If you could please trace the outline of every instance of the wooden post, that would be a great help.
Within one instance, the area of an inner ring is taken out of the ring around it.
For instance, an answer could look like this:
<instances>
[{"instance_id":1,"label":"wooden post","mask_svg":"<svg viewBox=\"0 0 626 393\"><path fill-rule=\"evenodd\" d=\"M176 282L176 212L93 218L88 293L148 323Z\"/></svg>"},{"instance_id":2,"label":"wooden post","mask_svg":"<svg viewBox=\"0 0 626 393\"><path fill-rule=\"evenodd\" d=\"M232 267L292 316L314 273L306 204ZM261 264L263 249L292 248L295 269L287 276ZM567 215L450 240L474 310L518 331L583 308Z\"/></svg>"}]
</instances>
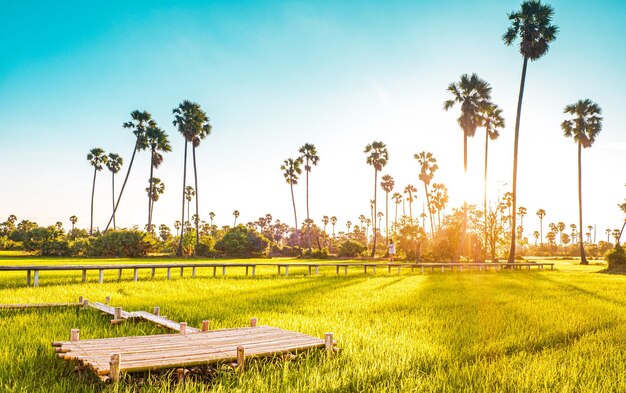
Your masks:
<instances>
[{"instance_id":1,"label":"wooden post","mask_svg":"<svg viewBox=\"0 0 626 393\"><path fill-rule=\"evenodd\" d=\"M71 329L70 334L70 341L73 342L78 342L80 338L80 330L78 329Z\"/></svg>"},{"instance_id":2,"label":"wooden post","mask_svg":"<svg viewBox=\"0 0 626 393\"><path fill-rule=\"evenodd\" d=\"M196 267L194 267L196 266L192 267L192 278L195 278L196 276Z\"/></svg>"},{"instance_id":3,"label":"wooden post","mask_svg":"<svg viewBox=\"0 0 626 393\"><path fill-rule=\"evenodd\" d=\"M309 277L311 274L311 270L312 266L310 265L308 265L308 273Z\"/></svg>"},{"instance_id":4,"label":"wooden post","mask_svg":"<svg viewBox=\"0 0 626 393\"><path fill-rule=\"evenodd\" d=\"M160 314L160 307L156 306L154 307L153 308L153 314L159 316Z\"/></svg>"},{"instance_id":5,"label":"wooden post","mask_svg":"<svg viewBox=\"0 0 626 393\"><path fill-rule=\"evenodd\" d=\"M226 274L226 265L223 265L222 268L222 273L224 277Z\"/></svg>"},{"instance_id":6,"label":"wooden post","mask_svg":"<svg viewBox=\"0 0 626 393\"><path fill-rule=\"evenodd\" d=\"M249 274L249 267L250 266L246 265L246 271L245 275L248 276Z\"/></svg>"},{"instance_id":7,"label":"wooden post","mask_svg":"<svg viewBox=\"0 0 626 393\"><path fill-rule=\"evenodd\" d=\"M39 285L39 270L35 270L34 273L34 284L33 282L34 287L38 287Z\"/></svg>"},{"instance_id":8,"label":"wooden post","mask_svg":"<svg viewBox=\"0 0 626 393\"><path fill-rule=\"evenodd\" d=\"M184 271L184 267L181 267L180 270L180 276L182 279Z\"/></svg>"},{"instance_id":9,"label":"wooden post","mask_svg":"<svg viewBox=\"0 0 626 393\"><path fill-rule=\"evenodd\" d=\"M441 271L442 273L446 270L443 269L445 269L444 265L441 265Z\"/></svg>"},{"instance_id":10,"label":"wooden post","mask_svg":"<svg viewBox=\"0 0 626 393\"><path fill-rule=\"evenodd\" d=\"M285 265L285 276L287 277L289 273L289 265Z\"/></svg>"},{"instance_id":11,"label":"wooden post","mask_svg":"<svg viewBox=\"0 0 626 393\"><path fill-rule=\"evenodd\" d=\"M111 356L109 364L110 364L110 372L109 374L112 382L116 383L119 382L120 378L120 371L121 355L119 354L113 354Z\"/></svg>"},{"instance_id":12,"label":"wooden post","mask_svg":"<svg viewBox=\"0 0 626 393\"><path fill-rule=\"evenodd\" d=\"M348 271L347 273L348 268L348 265L345 265L344 268L344 274L347 275Z\"/></svg>"},{"instance_id":13,"label":"wooden post","mask_svg":"<svg viewBox=\"0 0 626 393\"><path fill-rule=\"evenodd\" d=\"M277 265L277 275L280 276L281 274L281 266L279 265Z\"/></svg>"},{"instance_id":14,"label":"wooden post","mask_svg":"<svg viewBox=\"0 0 626 393\"><path fill-rule=\"evenodd\" d=\"M84 299L83 301L83 305L86 306L90 305L89 304L89 303L88 299Z\"/></svg>"},{"instance_id":15,"label":"wooden post","mask_svg":"<svg viewBox=\"0 0 626 393\"><path fill-rule=\"evenodd\" d=\"M258 319L256 317L252 317L254 318L251 318L250 322L250 326L252 327L256 327L257 325Z\"/></svg>"},{"instance_id":16,"label":"wooden post","mask_svg":"<svg viewBox=\"0 0 626 393\"><path fill-rule=\"evenodd\" d=\"M333 334L332 332L328 332L326 333L325 334L325 348L328 356L331 356L333 352L333 346L334 342L333 338Z\"/></svg>"},{"instance_id":17,"label":"wooden post","mask_svg":"<svg viewBox=\"0 0 626 393\"><path fill-rule=\"evenodd\" d=\"M245 369L245 351L243 346L238 346L237 349L237 366L236 371L239 373L243 373Z\"/></svg>"},{"instance_id":18,"label":"wooden post","mask_svg":"<svg viewBox=\"0 0 626 393\"><path fill-rule=\"evenodd\" d=\"M367 274L367 265L362 266L364 267L364 274Z\"/></svg>"},{"instance_id":19,"label":"wooden post","mask_svg":"<svg viewBox=\"0 0 626 393\"><path fill-rule=\"evenodd\" d=\"M398 274L402 273L401 272L401 265L398 265L397 270L398 268Z\"/></svg>"},{"instance_id":20,"label":"wooden post","mask_svg":"<svg viewBox=\"0 0 626 393\"><path fill-rule=\"evenodd\" d=\"M460 265L460 271L462 274L463 270L463 265Z\"/></svg>"},{"instance_id":21,"label":"wooden post","mask_svg":"<svg viewBox=\"0 0 626 393\"><path fill-rule=\"evenodd\" d=\"M99 283L103 283L104 277L104 271L103 269L99 269Z\"/></svg>"},{"instance_id":22,"label":"wooden post","mask_svg":"<svg viewBox=\"0 0 626 393\"><path fill-rule=\"evenodd\" d=\"M114 310L114 317L112 322L118 322L122 320L122 308L120 307L115 307Z\"/></svg>"},{"instance_id":23,"label":"wooden post","mask_svg":"<svg viewBox=\"0 0 626 393\"><path fill-rule=\"evenodd\" d=\"M190 371L188 369L184 368L178 368L176 369L177 377L177 382L180 383L184 383L185 381L186 376L188 375Z\"/></svg>"},{"instance_id":24,"label":"wooden post","mask_svg":"<svg viewBox=\"0 0 626 393\"><path fill-rule=\"evenodd\" d=\"M27 270L27 276L26 280L27 286L30 286L31 284L31 270Z\"/></svg>"},{"instance_id":25,"label":"wooden post","mask_svg":"<svg viewBox=\"0 0 626 393\"><path fill-rule=\"evenodd\" d=\"M171 269L169 266L167 269L167 280L170 280L171 278Z\"/></svg>"},{"instance_id":26,"label":"wooden post","mask_svg":"<svg viewBox=\"0 0 626 393\"><path fill-rule=\"evenodd\" d=\"M424 266L421 266L421 273L424 274Z\"/></svg>"},{"instance_id":27,"label":"wooden post","mask_svg":"<svg viewBox=\"0 0 626 393\"><path fill-rule=\"evenodd\" d=\"M252 268L252 276L255 276L256 270L256 265L253 265Z\"/></svg>"},{"instance_id":28,"label":"wooden post","mask_svg":"<svg viewBox=\"0 0 626 393\"><path fill-rule=\"evenodd\" d=\"M108 305L110 301L110 297L108 296L106 296L105 299L105 304Z\"/></svg>"},{"instance_id":29,"label":"wooden post","mask_svg":"<svg viewBox=\"0 0 626 393\"><path fill-rule=\"evenodd\" d=\"M82 272L82 283L85 283L86 281L86 269L83 269Z\"/></svg>"},{"instance_id":30,"label":"wooden post","mask_svg":"<svg viewBox=\"0 0 626 393\"><path fill-rule=\"evenodd\" d=\"M182 335L186 335L187 331L186 333L187 323L185 322L180 322L180 329L179 333Z\"/></svg>"},{"instance_id":31,"label":"wooden post","mask_svg":"<svg viewBox=\"0 0 626 393\"><path fill-rule=\"evenodd\" d=\"M376 274L376 270L377 268L375 264L373 267L373 273Z\"/></svg>"},{"instance_id":32,"label":"wooden post","mask_svg":"<svg viewBox=\"0 0 626 393\"><path fill-rule=\"evenodd\" d=\"M315 268L315 274L318 275L319 273L319 265L316 265Z\"/></svg>"},{"instance_id":33,"label":"wooden post","mask_svg":"<svg viewBox=\"0 0 626 393\"><path fill-rule=\"evenodd\" d=\"M134 281L138 281L138 270L136 267L134 270L134 275L133 279Z\"/></svg>"},{"instance_id":34,"label":"wooden post","mask_svg":"<svg viewBox=\"0 0 626 393\"><path fill-rule=\"evenodd\" d=\"M118 268L118 276L117 280L120 281L121 281L123 272L122 271L121 267L119 270Z\"/></svg>"},{"instance_id":35,"label":"wooden post","mask_svg":"<svg viewBox=\"0 0 626 393\"><path fill-rule=\"evenodd\" d=\"M210 330L210 321L208 320L204 320L202 321L201 330L204 332L206 332Z\"/></svg>"},{"instance_id":36,"label":"wooden post","mask_svg":"<svg viewBox=\"0 0 626 393\"><path fill-rule=\"evenodd\" d=\"M79 304L83 304L83 296L79 296L78 301Z\"/></svg>"},{"instance_id":37,"label":"wooden post","mask_svg":"<svg viewBox=\"0 0 626 393\"><path fill-rule=\"evenodd\" d=\"M217 276L216 275L216 266L213 266L213 277Z\"/></svg>"},{"instance_id":38,"label":"wooden post","mask_svg":"<svg viewBox=\"0 0 626 393\"><path fill-rule=\"evenodd\" d=\"M389 274L391 270L391 266L389 265L388 265L388 272Z\"/></svg>"},{"instance_id":39,"label":"wooden post","mask_svg":"<svg viewBox=\"0 0 626 393\"><path fill-rule=\"evenodd\" d=\"M338 276L339 272L339 265L337 265L336 268L336 273Z\"/></svg>"},{"instance_id":40,"label":"wooden post","mask_svg":"<svg viewBox=\"0 0 626 393\"><path fill-rule=\"evenodd\" d=\"M152 267L154 268L151 268L151 278L154 278L155 274L156 268Z\"/></svg>"}]
</instances>

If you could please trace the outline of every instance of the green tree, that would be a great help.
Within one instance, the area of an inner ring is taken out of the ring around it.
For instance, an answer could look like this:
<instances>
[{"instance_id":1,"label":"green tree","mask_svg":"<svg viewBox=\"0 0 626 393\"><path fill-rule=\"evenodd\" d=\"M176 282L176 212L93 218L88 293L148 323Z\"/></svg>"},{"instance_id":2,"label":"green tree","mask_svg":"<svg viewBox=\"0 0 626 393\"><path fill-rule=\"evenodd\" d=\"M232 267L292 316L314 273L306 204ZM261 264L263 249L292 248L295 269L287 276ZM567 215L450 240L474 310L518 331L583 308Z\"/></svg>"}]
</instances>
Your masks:
<instances>
[{"instance_id":1,"label":"green tree","mask_svg":"<svg viewBox=\"0 0 626 393\"><path fill-rule=\"evenodd\" d=\"M538 210L536 213L540 220L540 231L541 240L540 242L542 246L543 244L543 218L545 217L546 213L547 212L543 209L538 209Z\"/></svg>"},{"instance_id":2,"label":"green tree","mask_svg":"<svg viewBox=\"0 0 626 393\"><path fill-rule=\"evenodd\" d=\"M377 200L377 175L387 163L388 159L388 151L385 144L379 141L375 141L372 143L367 145L364 151L367 156L366 163L374 168L374 204L373 217L376 218ZM373 218L373 247L371 257L375 257L377 239L376 232L376 222Z\"/></svg>"},{"instance_id":3,"label":"green tree","mask_svg":"<svg viewBox=\"0 0 626 393\"><path fill-rule=\"evenodd\" d=\"M70 230L74 231L75 225L77 223L78 219L76 215L72 215L69 219L72 225L72 229Z\"/></svg>"},{"instance_id":4,"label":"green tree","mask_svg":"<svg viewBox=\"0 0 626 393\"><path fill-rule=\"evenodd\" d=\"M538 0L527 0L522 3L520 10L511 12L508 17L511 24L502 37L505 44L509 46L519 39L519 49L523 59L523 65L517 107L514 140L513 171L512 194L513 194L512 203L513 211L516 211L517 185L518 148L520 121L526 73L528 60L535 61L542 57L549 50L549 44L555 40L558 30L557 26L551 24L554 12L553 8L549 5L543 4ZM508 262L513 263L515 259L516 233L512 229ZM516 227L515 215L512 215L512 228Z\"/></svg>"},{"instance_id":5,"label":"green tree","mask_svg":"<svg viewBox=\"0 0 626 393\"><path fill-rule=\"evenodd\" d=\"M194 188L191 186L186 186L185 189L185 193L184 195L187 202L187 221L185 222L191 223L190 212L190 204L196 194Z\"/></svg>"},{"instance_id":6,"label":"green tree","mask_svg":"<svg viewBox=\"0 0 626 393\"><path fill-rule=\"evenodd\" d=\"M114 230L116 229L115 212L115 176L121 168L123 164L123 158L117 154L113 153L109 153L108 158L106 165L111 173L112 177L112 198L113 220Z\"/></svg>"},{"instance_id":7,"label":"green tree","mask_svg":"<svg viewBox=\"0 0 626 393\"><path fill-rule=\"evenodd\" d=\"M153 171L159 167L163 161L163 153L172 151L167 133L155 125L152 125L146 131L146 140L150 150L151 154L150 170L149 185L148 190L153 189L152 185L154 180ZM156 194L148 191L149 202L148 217L148 227L151 227L152 223L152 215L154 199L153 199ZM164 186L161 182L161 186L164 187Z\"/></svg>"},{"instance_id":8,"label":"green tree","mask_svg":"<svg viewBox=\"0 0 626 393\"><path fill-rule=\"evenodd\" d=\"M192 151L194 172L194 176L196 199L196 215L199 215L197 170L196 155L196 149L204 138L211 134L212 127L206 114L197 103L185 100L177 108L173 109L174 118L173 125L177 127L180 134L184 137L185 141L183 175L182 221L184 221L184 209L186 185L186 168L188 144L192 143ZM183 252L183 232L181 229L181 237L177 254L180 256ZM198 223L196 223L196 250L200 242Z\"/></svg>"},{"instance_id":9,"label":"green tree","mask_svg":"<svg viewBox=\"0 0 626 393\"><path fill-rule=\"evenodd\" d=\"M233 227L236 227L236 223L239 216L240 216L240 212L238 210L234 210L233 213L234 218L234 222Z\"/></svg>"},{"instance_id":10,"label":"green tree","mask_svg":"<svg viewBox=\"0 0 626 393\"><path fill-rule=\"evenodd\" d=\"M94 148L90 150L87 156L87 160L89 161L90 165L94 167L94 171L92 189L91 201L91 205L90 236L93 232L93 224L94 204L95 188L96 178L97 172L103 170L103 164L107 164L108 157L104 154L104 150L100 148Z\"/></svg>"},{"instance_id":11,"label":"green tree","mask_svg":"<svg viewBox=\"0 0 626 393\"><path fill-rule=\"evenodd\" d=\"M449 202L448 189L444 184L440 183L433 183L432 188L432 194L433 198L432 202L437 212L437 227L440 228L441 226L441 213L445 208Z\"/></svg>"},{"instance_id":12,"label":"green tree","mask_svg":"<svg viewBox=\"0 0 626 393\"><path fill-rule=\"evenodd\" d=\"M409 202L409 216L412 224L413 220L412 209L412 204L414 200L414 195L417 191L417 190L413 185L409 184L403 190L404 194L407 194L406 200Z\"/></svg>"},{"instance_id":13,"label":"green tree","mask_svg":"<svg viewBox=\"0 0 626 393\"><path fill-rule=\"evenodd\" d=\"M330 219L331 224L333 232L333 239L335 236L335 226L337 223L337 218L336 216L332 216Z\"/></svg>"},{"instance_id":14,"label":"green tree","mask_svg":"<svg viewBox=\"0 0 626 393\"><path fill-rule=\"evenodd\" d=\"M154 204L154 202L158 201L160 196L165 192L165 186L159 178L152 177L149 182L149 186L145 189L149 196L151 204L151 208L149 217L149 221L148 228L153 228L151 217L152 219L152 215Z\"/></svg>"},{"instance_id":15,"label":"green tree","mask_svg":"<svg viewBox=\"0 0 626 393\"><path fill-rule=\"evenodd\" d=\"M414 158L417 159L420 165L420 171L419 178L424 184L425 189L425 193L427 200L427 204L429 213L431 234L431 239L434 235L434 229L432 213L432 209L430 199L430 194L428 188L429 185L434 176L434 173L438 170L438 166L436 163L436 159L431 152L424 152L424 151L417 154L414 154Z\"/></svg>"},{"instance_id":16,"label":"green tree","mask_svg":"<svg viewBox=\"0 0 626 393\"><path fill-rule=\"evenodd\" d=\"M403 197L402 199L402 195L398 192L395 192L391 197L394 202L396 206L395 206L394 225L395 226L397 227L397 223L398 207L400 203L402 203Z\"/></svg>"},{"instance_id":17,"label":"green tree","mask_svg":"<svg viewBox=\"0 0 626 393\"><path fill-rule=\"evenodd\" d=\"M582 148L588 148L592 146L595 141L597 134L602 130L602 124L601 109L598 104L588 99L584 99L565 107L564 113L573 117L562 122L561 127L563 129L565 137L572 137L577 144L578 148L578 189L579 211L579 226L582 230L583 226L582 219L582 173L581 156ZM581 257L581 264L587 264L582 236L579 242Z\"/></svg>"},{"instance_id":18,"label":"green tree","mask_svg":"<svg viewBox=\"0 0 626 393\"><path fill-rule=\"evenodd\" d=\"M388 175L384 175L382 178L381 185L382 189L385 191L386 195L385 211L386 227L386 234L387 242L389 242L389 220L388 211L389 193L393 191L395 182L392 176ZM397 204L396 206L396 217L397 215Z\"/></svg>"},{"instance_id":19,"label":"green tree","mask_svg":"<svg viewBox=\"0 0 626 393\"><path fill-rule=\"evenodd\" d=\"M306 174L306 198L307 220L307 243L309 251L311 250L311 228L310 224L311 222L309 212L309 174L312 168L312 166L316 166L319 161L319 157L317 153L316 147L312 144L306 142L299 150L301 160L304 162L304 167Z\"/></svg>"},{"instance_id":20,"label":"green tree","mask_svg":"<svg viewBox=\"0 0 626 393\"><path fill-rule=\"evenodd\" d=\"M284 161L280 168L286 181L290 186L293 207L295 224L296 235L296 239L299 239L298 224L297 216L293 186L297 185L299 176L302 172L301 166L302 162L301 158L292 159L290 158Z\"/></svg>"},{"instance_id":21,"label":"green tree","mask_svg":"<svg viewBox=\"0 0 626 393\"><path fill-rule=\"evenodd\" d=\"M115 216L117 210L131 171L135 156L137 151L144 150L148 148L146 141L145 133L147 127L155 125L149 112L136 110L131 113L131 121L124 123L122 127L131 129L136 138L134 148L124 181L110 219L105 229L106 232Z\"/></svg>"}]
</instances>

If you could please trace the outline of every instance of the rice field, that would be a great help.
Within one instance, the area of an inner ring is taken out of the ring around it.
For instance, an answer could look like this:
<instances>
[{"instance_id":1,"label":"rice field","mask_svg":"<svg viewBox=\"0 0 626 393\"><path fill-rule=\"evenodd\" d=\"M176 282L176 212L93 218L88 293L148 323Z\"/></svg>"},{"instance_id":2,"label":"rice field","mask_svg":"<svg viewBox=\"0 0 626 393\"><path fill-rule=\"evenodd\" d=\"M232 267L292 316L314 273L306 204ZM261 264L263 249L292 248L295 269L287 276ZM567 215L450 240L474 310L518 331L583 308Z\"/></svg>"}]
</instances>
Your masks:
<instances>
[{"instance_id":1,"label":"rice field","mask_svg":"<svg viewBox=\"0 0 626 393\"><path fill-rule=\"evenodd\" d=\"M277 277L274 268L258 272L254 278L235 273L214 278L200 269L198 278L149 279L148 272L135 283L130 272L118 283L116 271L100 285L95 276L82 285L79 273L47 273L41 277L40 288L25 287L24 273L0 273L0 303L71 302L82 296L97 302L110 295L112 304L128 310L148 310L160 305L162 315L198 327L203 319L210 319L212 328L246 327L251 317L257 317L260 323L322 337L325 332L334 332L342 352L329 360L321 350L300 354L295 360L267 359L248 361L245 374L239 375L226 366L216 368L209 375L193 376L183 384L176 383L172 373L142 374L124 378L117 387L104 385L88 372L77 374L70 363L56 358L50 341L67 340L71 328L81 329L81 339L166 333L164 329L145 323L109 324L109 318L91 310L60 309L10 311L0 310L0 391L17 392L45 391L50 392L136 391L157 392L269 392L470 391L617 392L626 390L626 276L602 274L603 264L581 266L563 259L555 271L441 272L422 274L380 272L376 275L365 275L355 270L346 275L334 275L334 269L320 270L321 275L310 277L295 269L286 277ZM3 256L1 264L65 264L69 261ZM72 263L104 263L96 260L72 260Z\"/></svg>"}]
</instances>

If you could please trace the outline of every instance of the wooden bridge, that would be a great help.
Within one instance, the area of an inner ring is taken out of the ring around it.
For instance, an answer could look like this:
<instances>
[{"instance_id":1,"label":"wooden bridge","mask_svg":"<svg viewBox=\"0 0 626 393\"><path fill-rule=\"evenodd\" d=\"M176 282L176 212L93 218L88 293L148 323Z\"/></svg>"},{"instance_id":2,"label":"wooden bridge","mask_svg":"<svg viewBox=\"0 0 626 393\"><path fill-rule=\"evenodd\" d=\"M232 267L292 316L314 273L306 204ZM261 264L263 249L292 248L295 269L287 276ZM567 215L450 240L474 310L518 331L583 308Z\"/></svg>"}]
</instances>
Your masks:
<instances>
[{"instance_id":1,"label":"wooden bridge","mask_svg":"<svg viewBox=\"0 0 626 393\"><path fill-rule=\"evenodd\" d=\"M195 277L199 268L212 269L212 276L216 276L219 268L222 275L226 275L228 269L236 269L241 272L245 271L246 276L250 275L255 276L257 267L273 267L277 269L277 274L288 276L290 268L308 268L308 275L319 274L319 268L334 269L338 276L341 271L348 275L348 268L361 270L366 274L370 271L376 275L377 268L386 269L388 273L395 269L399 275L403 269L413 272L417 269L422 273L428 270L445 272L446 268L451 271L457 270L461 272L473 270L481 271L485 270L522 269L530 269L534 267L542 270L548 265L552 271L555 263L540 263L530 262L509 264L505 263L370 263L364 263L187 263L165 264L136 264L60 265L0 266L0 272L19 271L26 271L26 285L39 286L40 271L82 271L82 282L86 283L88 271L98 271L98 282L103 283L105 270L118 270L118 280L122 279L122 272L126 270L133 270L133 281L139 281L139 269L151 271L151 278L154 278L157 269L165 269L167 280L171 279L173 269L179 270L180 278L184 276L185 269L191 270L191 277Z\"/></svg>"}]
</instances>

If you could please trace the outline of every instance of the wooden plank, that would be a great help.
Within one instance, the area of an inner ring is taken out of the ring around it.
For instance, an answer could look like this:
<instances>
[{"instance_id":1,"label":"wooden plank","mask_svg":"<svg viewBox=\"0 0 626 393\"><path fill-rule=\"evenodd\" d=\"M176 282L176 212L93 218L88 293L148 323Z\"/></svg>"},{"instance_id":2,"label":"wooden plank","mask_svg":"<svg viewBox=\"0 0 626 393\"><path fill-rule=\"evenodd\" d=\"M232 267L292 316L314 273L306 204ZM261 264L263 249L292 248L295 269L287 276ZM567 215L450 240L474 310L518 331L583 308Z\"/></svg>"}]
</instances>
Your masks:
<instances>
[{"instance_id":1,"label":"wooden plank","mask_svg":"<svg viewBox=\"0 0 626 393\"><path fill-rule=\"evenodd\" d=\"M40 308L64 307L79 307L84 304L78 303L42 303L40 304L0 304L0 309L19 309Z\"/></svg>"}]
</instances>

